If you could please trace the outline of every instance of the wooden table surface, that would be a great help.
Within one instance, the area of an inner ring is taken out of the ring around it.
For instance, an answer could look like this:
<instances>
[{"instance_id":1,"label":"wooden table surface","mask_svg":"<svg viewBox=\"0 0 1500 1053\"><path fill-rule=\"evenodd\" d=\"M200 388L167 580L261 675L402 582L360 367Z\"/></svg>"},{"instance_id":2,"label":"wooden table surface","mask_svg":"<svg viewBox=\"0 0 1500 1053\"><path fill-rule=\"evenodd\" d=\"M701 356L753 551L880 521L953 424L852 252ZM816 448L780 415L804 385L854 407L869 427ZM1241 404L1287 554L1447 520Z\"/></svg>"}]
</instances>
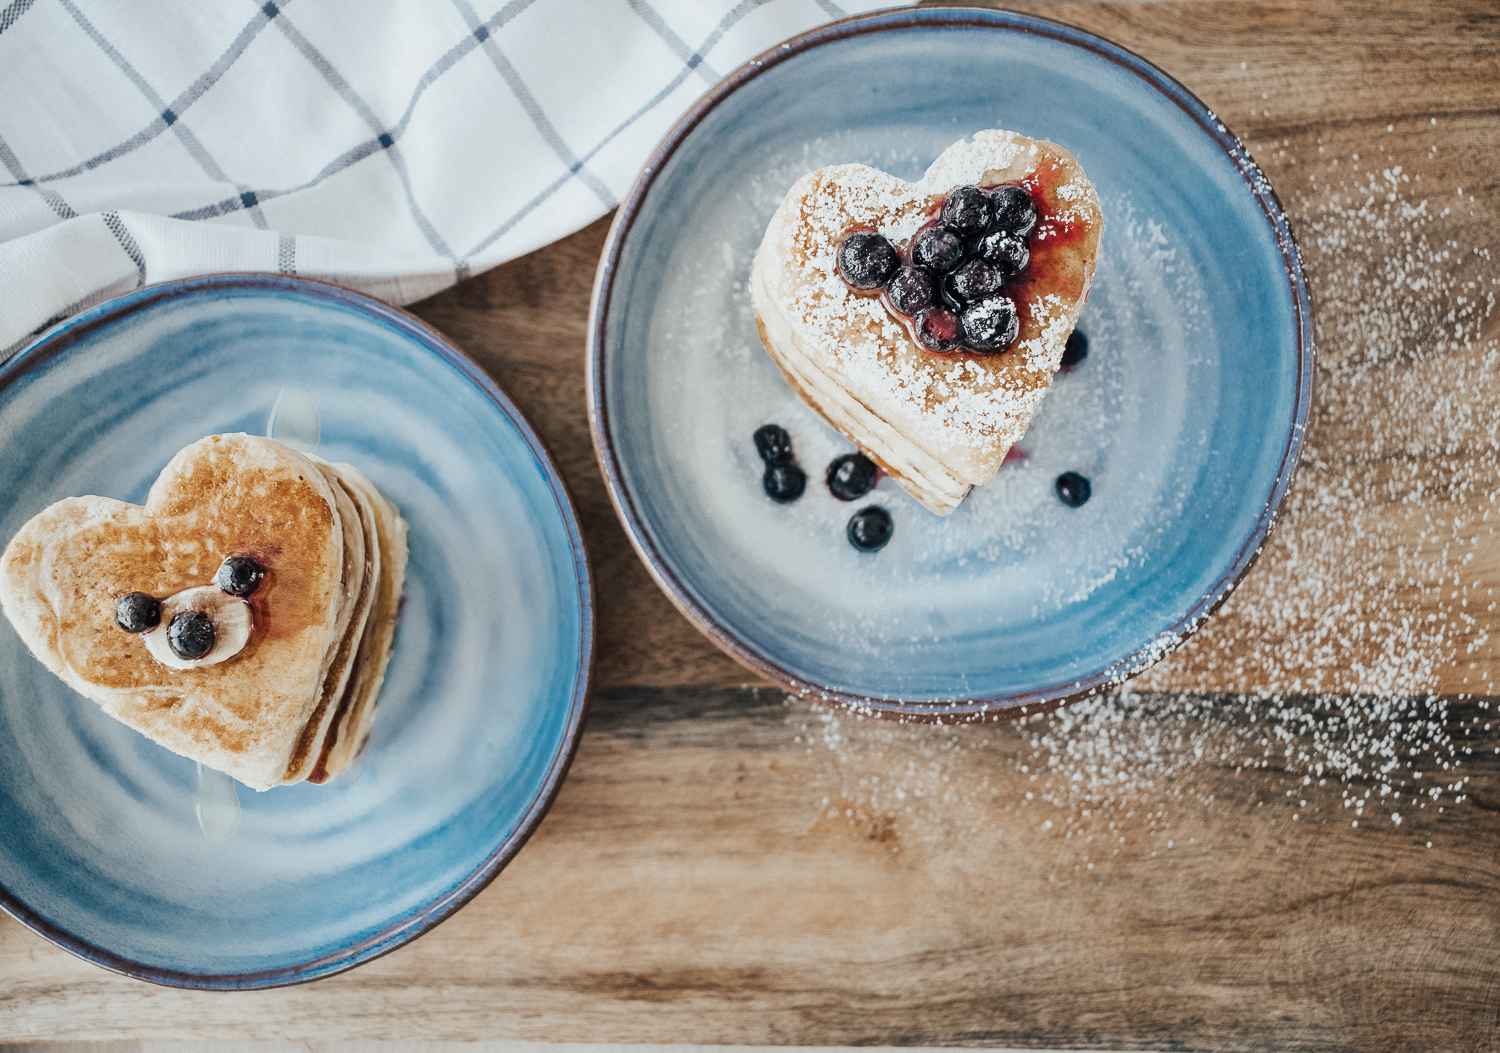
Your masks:
<instances>
[{"instance_id":1,"label":"wooden table surface","mask_svg":"<svg viewBox=\"0 0 1500 1053\"><path fill-rule=\"evenodd\" d=\"M551 445L576 501L597 580L599 653L588 731L560 797L526 849L477 899L431 934L365 967L308 986L229 996L166 990L97 970L0 917L0 1039L400 1038L823 1044L952 1044L1133 1049L1492 1049L1500 1042L1500 730L1489 731L1500 648L1490 636L1500 560L1493 529L1500 483L1500 347L1492 316L1500 155L1500 8L1492 1L1185 2L1013 5L1100 32L1157 63L1205 100L1253 150L1287 206L1306 258L1318 317L1318 389L1303 465L1275 535L1239 592L1202 634L1139 680L1132 697L1017 724L922 729L829 713L758 683L692 630L650 581L619 528L592 456L583 399L586 305L606 222L436 296L416 310L487 367Z\"/></svg>"}]
</instances>

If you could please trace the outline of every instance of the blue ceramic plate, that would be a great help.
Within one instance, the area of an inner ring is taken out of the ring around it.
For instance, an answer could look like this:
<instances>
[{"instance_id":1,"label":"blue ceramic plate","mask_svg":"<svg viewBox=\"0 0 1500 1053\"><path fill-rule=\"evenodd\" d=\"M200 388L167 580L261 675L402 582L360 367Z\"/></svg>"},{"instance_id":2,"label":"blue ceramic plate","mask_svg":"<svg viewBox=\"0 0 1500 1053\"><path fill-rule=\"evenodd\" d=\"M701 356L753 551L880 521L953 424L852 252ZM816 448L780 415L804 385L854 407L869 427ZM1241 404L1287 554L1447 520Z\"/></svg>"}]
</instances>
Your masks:
<instances>
[{"instance_id":1,"label":"blue ceramic plate","mask_svg":"<svg viewBox=\"0 0 1500 1053\"><path fill-rule=\"evenodd\" d=\"M0 371L0 537L8 540L28 518L63 496L97 494L138 503L176 450L210 433L262 433L280 387L308 389L323 414L321 456L361 467L411 524L405 607L364 766L351 784L239 791L244 815L237 834L218 848L206 843L193 816L195 766L114 721L48 673L0 618L0 906L47 938L100 965L149 980L190 987L263 987L318 978L366 961L428 930L476 894L520 848L553 799L577 743L592 645L591 590L579 533L566 492L538 440L513 405L474 364L416 318L328 285L263 275L224 275L145 288L85 312L49 332Z\"/></svg>"},{"instance_id":2,"label":"blue ceramic plate","mask_svg":"<svg viewBox=\"0 0 1500 1053\"><path fill-rule=\"evenodd\" d=\"M848 20L792 40L732 74L705 97L662 142L615 221L594 290L589 397L595 441L620 518L657 581L690 619L746 665L800 692L915 717L966 716L1081 697L1122 680L1170 650L1200 623L1252 563L1291 477L1309 404L1312 360L1308 301L1299 259L1279 203L1237 140L1183 87L1135 55L1093 35L1040 18L968 9L891 12ZM758 340L746 285L753 254L776 206L796 177L825 164L862 161L911 181L953 141L994 126L1059 143L1075 155L1098 189L1107 222L1099 268L1079 328L1091 341L1087 361L1057 379L1013 463L945 519L930 515L889 480L855 506L836 502L821 483L827 462L851 448L792 393ZM764 497L751 433L768 421L787 427L811 482L799 502L782 507ZM891 543L876 555L857 553L843 538L850 513L870 502L887 507L896 525ZM1057 501L1053 480L1069 469L1092 479L1093 499L1076 510Z\"/></svg>"}]
</instances>

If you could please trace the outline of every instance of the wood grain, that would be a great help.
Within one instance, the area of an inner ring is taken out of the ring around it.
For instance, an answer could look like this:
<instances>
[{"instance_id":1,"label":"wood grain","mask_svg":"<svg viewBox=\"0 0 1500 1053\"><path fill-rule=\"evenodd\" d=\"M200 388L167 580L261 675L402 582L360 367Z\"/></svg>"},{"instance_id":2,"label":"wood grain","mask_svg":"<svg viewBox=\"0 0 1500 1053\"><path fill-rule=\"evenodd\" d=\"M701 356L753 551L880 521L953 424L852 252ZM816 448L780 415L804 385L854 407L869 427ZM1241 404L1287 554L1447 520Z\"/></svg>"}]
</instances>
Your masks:
<instances>
[{"instance_id":1,"label":"wood grain","mask_svg":"<svg viewBox=\"0 0 1500 1053\"><path fill-rule=\"evenodd\" d=\"M1236 774L1235 737L1221 729L1198 742L1231 747L1229 755L1110 801L1067 796L1066 777L1049 776L1021 727L938 729L846 720L838 727L772 690L620 689L601 696L571 778L530 846L459 916L410 946L348 974L302 987L231 996L152 989L77 961L8 923L0 929L0 1035L85 1038L465 1038L811 1044L948 1044L1056 1047L1320 1050L1490 1049L1500 1008L1500 868L1494 847L1500 832L1500 732L1475 738L1469 802L1440 812L1412 807L1401 826L1371 812L1354 828L1336 785L1306 787L1277 767ZM872 778L903 782L909 796L872 799ZM1453 716L1455 729L1492 713L1474 706ZM1141 699L1142 710L1171 705L1167 699Z\"/></svg>"},{"instance_id":2,"label":"wood grain","mask_svg":"<svg viewBox=\"0 0 1500 1053\"><path fill-rule=\"evenodd\" d=\"M0 1039L427 1038L1248 1050L1480 1050L1500 1046L1500 725L1484 673L1499 677L1487 590L1500 585L1489 503L1498 488L1494 323L1436 342L1496 274L1475 249L1500 244L1495 175L1500 154L1500 14L1492 3L1195 2L1135 4L1011 4L1095 30L1163 66L1207 102L1249 143L1288 207L1308 262L1319 325L1318 407L1297 487L1265 555L1219 618L1142 682L1165 691L1081 720L941 729L852 720L761 689L685 622L647 578L612 513L589 444L583 399L585 309L605 223L444 292L416 309L489 369L549 443L576 499L598 586L600 648L593 714L571 775L533 841L487 891L428 937L353 972L305 987L225 997L165 990L106 974L0 918ZM1337 722L1307 693L1391 689L1438 692L1453 751L1408 758L1392 780L1319 778L1304 747ZM1330 214L1333 199L1399 165L1396 205L1432 201L1426 225ZM1441 278L1418 290L1396 279L1408 251ZM1278 739L1288 705L1307 708L1307 733Z\"/></svg>"}]
</instances>

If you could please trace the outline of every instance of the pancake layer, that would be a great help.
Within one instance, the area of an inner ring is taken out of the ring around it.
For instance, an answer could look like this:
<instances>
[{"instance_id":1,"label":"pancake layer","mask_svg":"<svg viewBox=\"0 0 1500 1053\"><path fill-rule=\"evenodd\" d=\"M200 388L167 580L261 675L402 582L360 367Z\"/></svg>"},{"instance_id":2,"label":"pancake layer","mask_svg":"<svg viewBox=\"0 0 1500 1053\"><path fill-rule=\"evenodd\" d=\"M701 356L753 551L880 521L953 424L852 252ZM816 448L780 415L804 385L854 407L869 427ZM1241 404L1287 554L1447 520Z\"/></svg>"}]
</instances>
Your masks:
<instances>
[{"instance_id":1,"label":"pancake layer","mask_svg":"<svg viewBox=\"0 0 1500 1053\"><path fill-rule=\"evenodd\" d=\"M311 458L273 440L247 435L219 435L191 444L169 461L141 507L102 497L65 498L34 516L8 544L0 561L0 605L34 655L75 690L98 703L105 712L164 746L261 790L307 778L318 768L324 779L358 755L360 725L350 732L354 747L334 756L331 744L349 720L345 697L357 684L364 737L391 646L406 562L405 522L360 472ZM251 556L268 571L249 601L254 626L242 650L218 664L173 670L153 659L141 637L123 632L114 622L114 602L135 590L162 598L210 583L226 556Z\"/></svg>"},{"instance_id":2,"label":"pancake layer","mask_svg":"<svg viewBox=\"0 0 1500 1053\"><path fill-rule=\"evenodd\" d=\"M971 487L992 479L1013 444L1022 437L1049 385L1084 302L1095 268L1104 223L1096 193L1075 160L1059 146L992 129L947 148L915 184L863 165L837 165L813 171L794 184L770 222L751 270L750 289L762 341L790 384L826 421L867 453L927 508L941 515L953 511ZM1021 324L1016 344L1006 353L937 355L920 348L876 294L853 291L839 278L834 254L850 229L874 229L902 248L927 224L950 190L966 185L989 186L1025 182L1042 215L1031 237L1031 262L1026 274L1004 290L1017 302Z\"/></svg>"}]
</instances>

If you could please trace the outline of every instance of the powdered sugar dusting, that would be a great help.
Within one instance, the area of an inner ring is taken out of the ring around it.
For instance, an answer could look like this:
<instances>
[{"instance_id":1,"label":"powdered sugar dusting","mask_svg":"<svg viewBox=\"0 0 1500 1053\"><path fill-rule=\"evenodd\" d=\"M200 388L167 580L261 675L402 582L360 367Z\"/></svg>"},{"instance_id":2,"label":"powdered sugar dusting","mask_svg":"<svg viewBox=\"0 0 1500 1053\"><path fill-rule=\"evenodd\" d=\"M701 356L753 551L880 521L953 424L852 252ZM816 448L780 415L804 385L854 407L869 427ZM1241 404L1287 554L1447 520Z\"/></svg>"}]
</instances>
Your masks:
<instances>
[{"instance_id":1,"label":"powdered sugar dusting","mask_svg":"<svg viewBox=\"0 0 1500 1053\"><path fill-rule=\"evenodd\" d=\"M897 424L928 448L963 447L986 453L1007 448L1020 439L1058 364L1077 306L1055 292L1042 292L1029 303L1039 331L1023 331L1016 353L982 364L967 356L943 357L922 353L877 298L853 293L837 276L835 252L850 227L875 227L898 245L906 243L928 220L945 195L956 186L985 182L992 173L1025 174L1017 164L1037 152L1029 141L1010 132L982 131L942 152L919 181L909 183L863 164L842 164L821 169L796 182L786 199L797 207L774 220L757 265L770 268L769 284L798 335L835 367L850 390L878 412L901 416ZM1069 166L1063 198L1071 204L1057 217L1060 222L1097 223L1098 202L1082 173ZM989 477L979 468L975 478ZM1033 236L1045 239L1045 228Z\"/></svg>"},{"instance_id":2,"label":"powdered sugar dusting","mask_svg":"<svg viewBox=\"0 0 1500 1053\"><path fill-rule=\"evenodd\" d=\"M943 728L894 726L803 703L788 703L794 740L823 757L817 791L838 802L850 823L894 823L924 840L983 833L998 840L1011 822L1079 841L1071 864L1089 869L1118 852L1126 831L1149 837L1153 855L1183 848L1182 825L1225 793L1283 823L1428 824L1467 797L1466 757L1494 751L1491 629L1498 603L1493 582L1495 506L1500 482L1500 342L1487 333L1498 285L1489 250L1466 234L1477 203L1434 186L1378 149L1299 158L1282 142L1254 148L1289 174L1282 191L1301 241L1317 314L1317 395L1301 468L1259 564L1206 629L1166 660L1117 692L1014 724Z\"/></svg>"},{"instance_id":3,"label":"powdered sugar dusting","mask_svg":"<svg viewBox=\"0 0 1500 1053\"><path fill-rule=\"evenodd\" d=\"M771 150L738 166L743 178L694 203L661 266L642 343L649 348L630 368L633 419L650 423L631 470L652 475L635 492L647 494L676 535L673 558L705 561L701 572L727 600L753 612L742 623L769 630L814 653L808 659L895 670L891 690L970 698L993 674L951 657L953 647L978 649L977 661L1007 661L1008 649L983 644L994 634L1029 634L1121 583L1164 543L1209 450L1201 444L1192 415L1214 396L1194 389L1213 378L1203 367L1204 293L1193 270L1178 265L1178 232L1157 215L1139 215L1127 194L1109 196L1108 214L1122 236L1105 238L1084 322L1093 348L1087 369L1057 376L1021 446L1027 456L1007 465L948 517L933 516L887 477L858 505L836 501L822 482L827 464L852 448L792 391L759 340L746 272L768 221L795 180L824 163L853 156L902 178L916 178L949 138L922 154L882 133L862 138L855 132ZM808 479L807 493L791 505L775 505L762 490L763 467L750 437L769 421L787 428ZM896 523L891 543L875 557L857 552L843 536L850 515L868 502L887 508ZM1054 479L1068 469L1094 479L1095 495L1086 507L1071 510L1056 499ZM944 671L935 688L930 668Z\"/></svg>"}]
</instances>

